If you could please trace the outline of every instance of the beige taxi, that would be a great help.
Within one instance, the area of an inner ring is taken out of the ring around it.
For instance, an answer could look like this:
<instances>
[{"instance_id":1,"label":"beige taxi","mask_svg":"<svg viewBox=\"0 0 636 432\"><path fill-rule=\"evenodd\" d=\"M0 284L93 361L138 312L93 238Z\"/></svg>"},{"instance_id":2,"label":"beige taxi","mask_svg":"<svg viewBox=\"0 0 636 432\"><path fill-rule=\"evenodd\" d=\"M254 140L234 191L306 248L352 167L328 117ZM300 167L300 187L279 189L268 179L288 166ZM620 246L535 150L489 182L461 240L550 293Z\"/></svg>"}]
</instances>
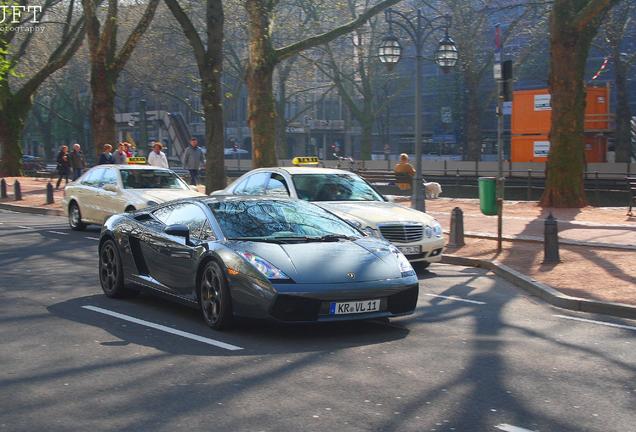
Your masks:
<instances>
[{"instance_id":1,"label":"beige taxi","mask_svg":"<svg viewBox=\"0 0 636 432\"><path fill-rule=\"evenodd\" d=\"M440 225L435 218L425 213L391 202L376 191L363 179L354 173L345 170L311 167L278 167L255 169L245 174L223 190L213 192L214 195L269 195L288 196L309 201L343 218L369 235L386 239L395 245L411 262L421 268L426 268L431 262L440 262L445 243Z\"/></svg>"},{"instance_id":2,"label":"beige taxi","mask_svg":"<svg viewBox=\"0 0 636 432\"><path fill-rule=\"evenodd\" d=\"M90 169L78 179L65 187L64 192L63 205L70 227L75 230L83 230L87 224L102 224L109 217L114 214L133 211L152 205L182 198L205 195L193 189L175 173L169 169L143 165L99 165Z\"/></svg>"}]
</instances>

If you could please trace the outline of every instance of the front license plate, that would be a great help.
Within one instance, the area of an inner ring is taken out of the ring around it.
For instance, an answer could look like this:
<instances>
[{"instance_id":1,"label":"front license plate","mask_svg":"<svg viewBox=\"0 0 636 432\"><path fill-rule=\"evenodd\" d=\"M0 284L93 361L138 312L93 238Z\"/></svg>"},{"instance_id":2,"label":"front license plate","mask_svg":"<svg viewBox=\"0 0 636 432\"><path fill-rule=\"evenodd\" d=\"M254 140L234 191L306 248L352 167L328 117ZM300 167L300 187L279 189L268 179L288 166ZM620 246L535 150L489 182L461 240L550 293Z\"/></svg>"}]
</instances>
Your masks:
<instances>
[{"instance_id":1,"label":"front license plate","mask_svg":"<svg viewBox=\"0 0 636 432\"><path fill-rule=\"evenodd\" d=\"M371 312L380 311L380 299L373 300L369 300L348 302L332 302L330 305L330 314L333 315L347 314L364 313Z\"/></svg>"},{"instance_id":2,"label":"front license plate","mask_svg":"<svg viewBox=\"0 0 636 432\"><path fill-rule=\"evenodd\" d=\"M417 246L399 246L398 249L405 255L410 255L419 254L421 253L421 249L419 245Z\"/></svg>"}]
</instances>

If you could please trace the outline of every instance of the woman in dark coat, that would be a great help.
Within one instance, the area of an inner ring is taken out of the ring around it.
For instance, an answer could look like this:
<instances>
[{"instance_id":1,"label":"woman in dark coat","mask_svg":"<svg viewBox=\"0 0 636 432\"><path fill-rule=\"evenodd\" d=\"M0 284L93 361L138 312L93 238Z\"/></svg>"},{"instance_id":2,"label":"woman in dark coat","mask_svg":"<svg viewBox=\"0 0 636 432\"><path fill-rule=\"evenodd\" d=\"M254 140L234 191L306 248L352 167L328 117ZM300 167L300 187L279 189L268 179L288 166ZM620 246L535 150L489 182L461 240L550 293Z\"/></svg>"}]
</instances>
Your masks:
<instances>
[{"instance_id":1,"label":"woman in dark coat","mask_svg":"<svg viewBox=\"0 0 636 432\"><path fill-rule=\"evenodd\" d=\"M65 184L68 184L68 179L70 171L70 160L68 152L68 146L63 145L57 157L57 170L59 175L56 186L58 190L63 177L65 180Z\"/></svg>"}]
</instances>

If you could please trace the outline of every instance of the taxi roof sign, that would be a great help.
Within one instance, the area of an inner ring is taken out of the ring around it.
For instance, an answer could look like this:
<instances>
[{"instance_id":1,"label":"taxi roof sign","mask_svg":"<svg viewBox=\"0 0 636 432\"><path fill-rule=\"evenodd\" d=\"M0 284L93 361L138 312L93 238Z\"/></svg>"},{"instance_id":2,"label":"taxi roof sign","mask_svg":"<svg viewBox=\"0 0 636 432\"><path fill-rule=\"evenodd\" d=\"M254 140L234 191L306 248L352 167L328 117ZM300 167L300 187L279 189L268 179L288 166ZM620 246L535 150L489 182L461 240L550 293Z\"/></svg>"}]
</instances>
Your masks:
<instances>
[{"instance_id":1,"label":"taxi roof sign","mask_svg":"<svg viewBox=\"0 0 636 432\"><path fill-rule=\"evenodd\" d=\"M310 165L317 166L320 162L319 158L314 156L310 157L294 157L292 160L292 164L296 166L305 165Z\"/></svg>"},{"instance_id":2,"label":"taxi roof sign","mask_svg":"<svg viewBox=\"0 0 636 432\"><path fill-rule=\"evenodd\" d=\"M146 164L146 158L144 157L132 157L128 158L128 164L131 165L142 165Z\"/></svg>"}]
</instances>

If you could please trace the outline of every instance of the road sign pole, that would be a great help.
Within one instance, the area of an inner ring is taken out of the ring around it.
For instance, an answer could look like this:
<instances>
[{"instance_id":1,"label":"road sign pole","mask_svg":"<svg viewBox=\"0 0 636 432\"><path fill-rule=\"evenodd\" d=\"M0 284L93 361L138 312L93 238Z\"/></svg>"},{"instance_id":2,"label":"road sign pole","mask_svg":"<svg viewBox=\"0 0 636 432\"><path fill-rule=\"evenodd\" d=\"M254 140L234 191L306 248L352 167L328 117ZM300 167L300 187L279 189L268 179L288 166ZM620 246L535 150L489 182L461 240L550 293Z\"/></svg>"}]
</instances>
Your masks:
<instances>
[{"instance_id":1,"label":"road sign pole","mask_svg":"<svg viewBox=\"0 0 636 432\"><path fill-rule=\"evenodd\" d=\"M503 208L504 189L503 178L503 138L504 116L503 110L504 94L504 79L502 67L502 44L500 27L497 23L495 30L495 42L496 46L494 70L494 77L497 83L498 96L497 105L497 138L498 172L496 180L497 226L497 253L502 251Z\"/></svg>"}]
</instances>

